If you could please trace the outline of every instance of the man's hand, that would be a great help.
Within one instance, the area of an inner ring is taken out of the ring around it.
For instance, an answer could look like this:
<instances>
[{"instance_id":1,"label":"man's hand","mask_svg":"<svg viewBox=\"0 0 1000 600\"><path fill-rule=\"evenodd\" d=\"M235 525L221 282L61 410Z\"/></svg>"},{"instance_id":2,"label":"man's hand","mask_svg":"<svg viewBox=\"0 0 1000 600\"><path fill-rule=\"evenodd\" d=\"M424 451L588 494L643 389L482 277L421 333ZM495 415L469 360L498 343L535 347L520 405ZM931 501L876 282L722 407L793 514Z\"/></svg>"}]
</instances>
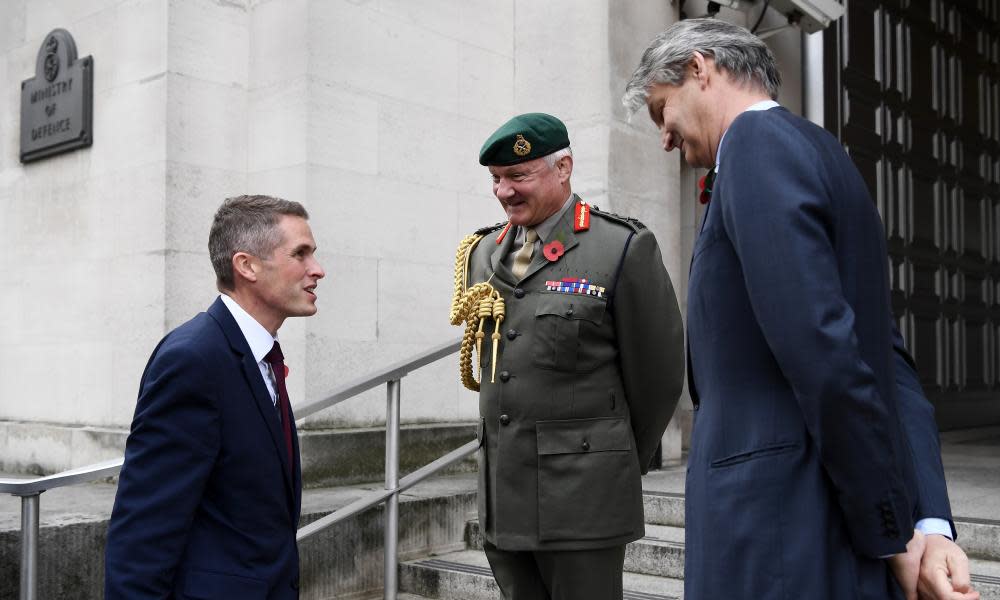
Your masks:
<instances>
[{"instance_id":1,"label":"man's hand","mask_svg":"<svg viewBox=\"0 0 1000 600\"><path fill-rule=\"evenodd\" d=\"M922 573L921 566L926 547L926 538L921 531L915 530L912 539L908 542L904 553L893 555L887 559L890 568L905 595L906 600L918 600L918 581Z\"/></svg>"},{"instance_id":2,"label":"man's hand","mask_svg":"<svg viewBox=\"0 0 1000 600\"><path fill-rule=\"evenodd\" d=\"M922 600L978 600L981 595L970 586L970 575L968 559L963 550L952 540L942 535L924 535L917 530L911 543L919 537L924 538L920 544L923 548L922 555L919 566L919 576L916 587L918 594L911 597L906 587L902 588L907 594L907 600L918 598ZM890 566L895 558L910 555L910 544L907 544L907 554L894 556L890 560ZM899 573L893 565L892 570L902 584Z\"/></svg>"}]
</instances>

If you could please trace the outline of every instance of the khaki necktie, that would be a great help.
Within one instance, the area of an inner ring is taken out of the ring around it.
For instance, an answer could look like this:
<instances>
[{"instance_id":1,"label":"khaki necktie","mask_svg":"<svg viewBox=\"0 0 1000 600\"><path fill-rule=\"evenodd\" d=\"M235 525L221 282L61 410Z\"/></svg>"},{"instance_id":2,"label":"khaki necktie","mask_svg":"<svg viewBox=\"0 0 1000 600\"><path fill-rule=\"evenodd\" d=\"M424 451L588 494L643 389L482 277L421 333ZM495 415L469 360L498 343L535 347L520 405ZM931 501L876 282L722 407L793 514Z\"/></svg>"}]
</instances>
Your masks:
<instances>
[{"instance_id":1,"label":"khaki necktie","mask_svg":"<svg viewBox=\"0 0 1000 600\"><path fill-rule=\"evenodd\" d=\"M530 227L525 229L524 243L517 253L516 253L512 269L512 273L517 279L521 279L525 274L533 256L534 243L538 238L536 231Z\"/></svg>"}]
</instances>

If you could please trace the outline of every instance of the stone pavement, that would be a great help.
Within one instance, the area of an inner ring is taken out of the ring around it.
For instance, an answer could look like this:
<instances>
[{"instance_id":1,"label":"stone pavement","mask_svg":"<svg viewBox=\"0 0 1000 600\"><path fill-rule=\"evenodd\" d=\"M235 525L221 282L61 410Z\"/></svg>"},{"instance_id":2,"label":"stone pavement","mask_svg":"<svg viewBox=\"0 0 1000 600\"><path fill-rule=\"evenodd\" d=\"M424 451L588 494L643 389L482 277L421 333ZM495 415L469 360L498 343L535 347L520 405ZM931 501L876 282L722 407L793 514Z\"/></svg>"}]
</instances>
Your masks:
<instances>
[{"instance_id":1,"label":"stone pavement","mask_svg":"<svg viewBox=\"0 0 1000 600\"><path fill-rule=\"evenodd\" d=\"M476 476L468 473L432 479L404 493L401 527L411 532L401 537L408 549L401 548L401 559L407 562L401 571L413 587L405 589L429 597L447 597L427 590L445 588L453 579L468 599L481 597L468 591L468 585L483 587L484 599L496 596L490 576L476 575L479 556L474 521ZM1000 427L950 432L942 435L943 458L960 542L973 558L973 572L980 576L976 584L988 588L984 598L1000 598L1000 490ZM41 496L42 545L39 560L48 562L42 569L68 564L77 565L74 577L99 591L103 568L103 535L113 503L115 486L112 480L51 490ZM643 481L647 518L647 538L633 545L629 559L631 583L638 598L677 598L683 594L678 565L683 565L683 500L685 467L682 462L649 474ZM381 509L362 515L359 522L302 543L304 584L309 583L309 598L340 598L344 590L373 590L381 583L380 541ZM4 494L0 500L0 574L14 583L17 577L20 499ZM349 503L367 491L382 488L379 483L304 490L303 513L308 521ZM471 552L468 566L458 560ZM47 590L64 589L50 582ZM330 565L341 566L331 573Z\"/></svg>"}]
</instances>

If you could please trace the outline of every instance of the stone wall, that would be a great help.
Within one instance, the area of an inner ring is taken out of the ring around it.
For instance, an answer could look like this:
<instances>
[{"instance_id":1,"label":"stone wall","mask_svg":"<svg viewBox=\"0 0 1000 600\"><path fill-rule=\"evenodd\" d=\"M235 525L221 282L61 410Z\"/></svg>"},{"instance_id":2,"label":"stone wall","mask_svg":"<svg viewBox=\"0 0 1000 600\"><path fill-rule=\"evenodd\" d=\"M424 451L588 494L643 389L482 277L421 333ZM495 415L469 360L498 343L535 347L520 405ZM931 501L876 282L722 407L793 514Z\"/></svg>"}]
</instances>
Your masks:
<instances>
[{"instance_id":1,"label":"stone wall","mask_svg":"<svg viewBox=\"0 0 1000 600\"><path fill-rule=\"evenodd\" d=\"M618 99L645 43L677 15L669 3L490 0L231 0L99 0L91 1L6 0L0 7L0 360L0 469L51 471L115 456L130 422L142 367L160 336L208 305L217 294L205 244L212 214L224 197L248 192L273 194L301 201L308 209L327 276L318 289L320 312L310 319L290 319L281 330L293 405L323 397L333 386L461 334L447 323L455 245L464 234L504 218L477 157L480 144L499 124L517 112L549 111L567 122L575 153L574 190L599 207L640 217L656 233L683 306L695 213L692 175L675 154L663 155L645 114L628 121ZM80 55L95 57L94 146L27 165L18 163L19 82L32 76L36 54L45 34L59 26L72 32ZM458 384L456 357L414 372L403 381L403 422L469 421L477 415L476 399ZM380 388L307 419L307 429L377 426L384 419L385 393ZM679 430L674 430L667 454L679 454Z\"/></svg>"}]
</instances>

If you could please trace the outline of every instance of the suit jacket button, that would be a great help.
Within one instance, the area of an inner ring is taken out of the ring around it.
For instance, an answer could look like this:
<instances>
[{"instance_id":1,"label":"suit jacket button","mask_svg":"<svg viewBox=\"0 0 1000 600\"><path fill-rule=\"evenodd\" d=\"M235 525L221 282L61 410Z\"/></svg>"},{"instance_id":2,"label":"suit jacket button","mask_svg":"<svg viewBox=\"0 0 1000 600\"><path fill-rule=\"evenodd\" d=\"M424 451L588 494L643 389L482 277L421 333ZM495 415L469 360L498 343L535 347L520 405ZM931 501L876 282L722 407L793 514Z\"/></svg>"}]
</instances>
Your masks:
<instances>
[{"instance_id":1,"label":"suit jacket button","mask_svg":"<svg viewBox=\"0 0 1000 600\"><path fill-rule=\"evenodd\" d=\"M299 582L298 578L293 578L291 582L290 583L290 587L291 585L292 589L297 590L299 589Z\"/></svg>"},{"instance_id":2,"label":"suit jacket button","mask_svg":"<svg viewBox=\"0 0 1000 600\"><path fill-rule=\"evenodd\" d=\"M572 308L565 310L565 316L570 317L574 314L574 312Z\"/></svg>"},{"instance_id":3,"label":"suit jacket button","mask_svg":"<svg viewBox=\"0 0 1000 600\"><path fill-rule=\"evenodd\" d=\"M588 441L587 440L583 440L581 447L584 451L588 451L590 449L590 445Z\"/></svg>"},{"instance_id":4,"label":"suit jacket button","mask_svg":"<svg viewBox=\"0 0 1000 600\"><path fill-rule=\"evenodd\" d=\"M510 373L507 371L502 371L499 375L500 378L502 382L506 382L509 381L510 377Z\"/></svg>"},{"instance_id":5,"label":"suit jacket button","mask_svg":"<svg viewBox=\"0 0 1000 600\"><path fill-rule=\"evenodd\" d=\"M512 329L510 329L507 333L507 338L510 340L515 340L516 338L519 334L516 330Z\"/></svg>"},{"instance_id":6,"label":"suit jacket button","mask_svg":"<svg viewBox=\"0 0 1000 600\"><path fill-rule=\"evenodd\" d=\"M510 419L508 415L504 414L499 417L499 421L500 425L505 426L509 425L510 421Z\"/></svg>"},{"instance_id":7,"label":"suit jacket button","mask_svg":"<svg viewBox=\"0 0 1000 600\"><path fill-rule=\"evenodd\" d=\"M519 299L523 298L525 294L525 291L521 288L515 288L513 291L514 296Z\"/></svg>"}]
</instances>

